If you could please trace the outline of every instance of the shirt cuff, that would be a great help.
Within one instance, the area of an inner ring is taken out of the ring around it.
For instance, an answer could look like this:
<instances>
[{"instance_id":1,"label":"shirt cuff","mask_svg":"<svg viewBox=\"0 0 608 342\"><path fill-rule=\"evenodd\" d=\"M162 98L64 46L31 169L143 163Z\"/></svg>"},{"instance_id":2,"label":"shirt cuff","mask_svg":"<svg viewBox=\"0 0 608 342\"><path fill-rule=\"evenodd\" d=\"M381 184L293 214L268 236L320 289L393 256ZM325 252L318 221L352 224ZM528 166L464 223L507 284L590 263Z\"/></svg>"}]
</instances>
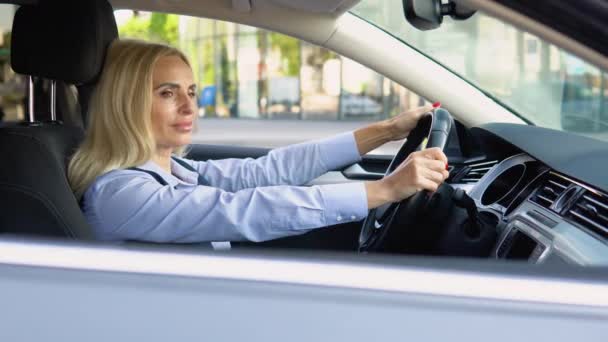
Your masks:
<instances>
[{"instance_id":1,"label":"shirt cuff","mask_svg":"<svg viewBox=\"0 0 608 342\"><path fill-rule=\"evenodd\" d=\"M367 193L363 182L352 182L354 183L331 184L318 186L325 204L325 224L326 226L349 222L359 221L363 219L367 216L368 212Z\"/></svg>"},{"instance_id":2,"label":"shirt cuff","mask_svg":"<svg viewBox=\"0 0 608 342\"><path fill-rule=\"evenodd\" d=\"M318 144L320 148L322 161L329 171L340 169L344 167L361 161L361 157L359 153L353 132L346 132L332 137L320 140Z\"/></svg>"}]
</instances>

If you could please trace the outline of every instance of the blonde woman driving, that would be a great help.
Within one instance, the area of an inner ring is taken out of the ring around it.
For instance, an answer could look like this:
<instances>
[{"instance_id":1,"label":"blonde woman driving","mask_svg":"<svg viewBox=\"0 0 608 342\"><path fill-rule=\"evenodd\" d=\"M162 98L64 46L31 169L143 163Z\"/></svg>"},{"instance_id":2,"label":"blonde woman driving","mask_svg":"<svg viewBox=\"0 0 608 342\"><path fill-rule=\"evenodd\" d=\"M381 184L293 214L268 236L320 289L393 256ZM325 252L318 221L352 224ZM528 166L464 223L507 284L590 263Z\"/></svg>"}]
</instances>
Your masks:
<instances>
[{"instance_id":1,"label":"blonde woman driving","mask_svg":"<svg viewBox=\"0 0 608 342\"><path fill-rule=\"evenodd\" d=\"M314 229L365 218L369 209L404 199L423 189L433 191L449 176L446 170L447 157L438 149L429 149L413 153L389 176L381 180L316 186L301 186L325 173L360 161L362 155L389 141L403 139L414 128L422 114L431 110L431 106L414 109L387 120L371 124L363 128L326 139L274 149L266 156L256 159L228 159L203 162L186 159L181 156L185 147L190 143L196 114L196 87L189 62L181 52L171 47L138 41L120 40L110 45L104 70L90 104L90 122L86 138L70 161L68 175L73 190L81 200L83 212L98 239L109 241L135 240L152 242L261 241L304 233Z\"/></svg>"}]
</instances>

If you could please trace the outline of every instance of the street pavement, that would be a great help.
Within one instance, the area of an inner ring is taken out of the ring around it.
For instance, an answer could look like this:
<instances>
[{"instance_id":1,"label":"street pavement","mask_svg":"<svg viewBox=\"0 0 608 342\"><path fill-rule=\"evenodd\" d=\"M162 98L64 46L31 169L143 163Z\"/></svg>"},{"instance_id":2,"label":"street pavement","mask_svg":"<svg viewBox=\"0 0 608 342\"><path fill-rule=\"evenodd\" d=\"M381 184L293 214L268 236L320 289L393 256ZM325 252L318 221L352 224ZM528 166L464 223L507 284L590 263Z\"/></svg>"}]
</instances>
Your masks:
<instances>
[{"instance_id":1,"label":"street pavement","mask_svg":"<svg viewBox=\"0 0 608 342\"><path fill-rule=\"evenodd\" d=\"M262 119L234 119L200 118L193 137L193 143L221 144L243 146L268 147L272 148L327 137L344 132L353 130L371 123L373 121L334 121L275 119L270 120ZM386 154L395 155L402 142L391 142L371 152L371 154ZM601 140L608 141L608 132L591 133L587 132L577 132Z\"/></svg>"},{"instance_id":2,"label":"street pavement","mask_svg":"<svg viewBox=\"0 0 608 342\"><path fill-rule=\"evenodd\" d=\"M371 121L342 121L290 120L240 119L199 118L197 126L193 135L193 143L218 144L241 146L269 147L273 148L320 138L324 138L344 132L351 131L371 123ZM402 143L393 141L372 152L374 154L394 154Z\"/></svg>"}]
</instances>

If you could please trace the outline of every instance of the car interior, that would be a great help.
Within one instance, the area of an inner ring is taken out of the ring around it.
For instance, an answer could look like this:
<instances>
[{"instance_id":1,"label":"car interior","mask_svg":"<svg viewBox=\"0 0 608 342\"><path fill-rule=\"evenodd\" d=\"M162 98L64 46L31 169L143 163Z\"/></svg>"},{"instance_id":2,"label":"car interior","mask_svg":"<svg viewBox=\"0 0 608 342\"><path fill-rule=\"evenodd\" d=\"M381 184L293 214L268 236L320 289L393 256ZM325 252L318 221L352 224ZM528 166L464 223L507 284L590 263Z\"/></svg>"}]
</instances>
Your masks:
<instances>
[{"instance_id":1,"label":"car interior","mask_svg":"<svg viewBox=\"0 0 608 342\"><path fill-rule=\"evenodd\" d=\"M107 45L119 36L113 12L117 8L139 8L220 19L276 30L334 50L362 63L429 98L441 96L445 107L420 122L396 155L366 155L359 163L320 177L311 184L379 179L390 172L412 152L424 146L442 148L450 160L450 179L434 194L421 192L410 199L371 211L365 220L313 231L303 235L259 243L245 242L234 243L233 248L275 248L425 255L510 260L541 264L598 266L608 264L608 145L604 141L529 124L492 100L479 90L398 40L347 12L358 1L309 1L269 0L265 1L211 0L194 6L192 1L153 2L120 0L106 1L39 0L35 1L8 1L20 5L14 17L11 41L11 63L15 72L30 77L28 121L18 123L2 123L0 127L0 151L5 159L0 170L0 233L7 236L38 236L93 241L94 237L67 182L66 163L85 133L87 104L102 68ZM187 157L196 160L259 157L269 152L267 148L193 144ZM375 59L366 51L391 51ZM442 80L430 80L425 74L446 74ZM52 83L48 90L35 85L43 81ZM290 20L264 20L285 14ZM355 38L366 32L364 41ZM406 68L408 72L394 72Z\"/></svg>"}]
</instances>

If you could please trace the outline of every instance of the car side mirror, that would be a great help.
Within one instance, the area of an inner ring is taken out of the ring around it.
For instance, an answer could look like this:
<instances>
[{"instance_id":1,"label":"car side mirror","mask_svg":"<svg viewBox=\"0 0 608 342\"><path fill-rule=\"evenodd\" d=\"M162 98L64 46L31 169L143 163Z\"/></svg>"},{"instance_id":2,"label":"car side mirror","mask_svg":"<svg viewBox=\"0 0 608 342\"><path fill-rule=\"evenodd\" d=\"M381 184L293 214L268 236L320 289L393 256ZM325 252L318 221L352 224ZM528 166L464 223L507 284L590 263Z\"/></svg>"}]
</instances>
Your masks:
<instances>
[{"instance_id":1,"label":"car side mirror","mask_svg":"<svg viewBox=\"0 0 608 342\"><path fill-rule=\"evenodd\" d=\"M476 11L468 8L451 0L446 3L442 3L442 0L402 0L406 20L416 28L420 30L430 30L438 28L441 24L443 20L443 17L449 15L455 20L465 20L471 17Z\"/></svg>"}]
</instances>

